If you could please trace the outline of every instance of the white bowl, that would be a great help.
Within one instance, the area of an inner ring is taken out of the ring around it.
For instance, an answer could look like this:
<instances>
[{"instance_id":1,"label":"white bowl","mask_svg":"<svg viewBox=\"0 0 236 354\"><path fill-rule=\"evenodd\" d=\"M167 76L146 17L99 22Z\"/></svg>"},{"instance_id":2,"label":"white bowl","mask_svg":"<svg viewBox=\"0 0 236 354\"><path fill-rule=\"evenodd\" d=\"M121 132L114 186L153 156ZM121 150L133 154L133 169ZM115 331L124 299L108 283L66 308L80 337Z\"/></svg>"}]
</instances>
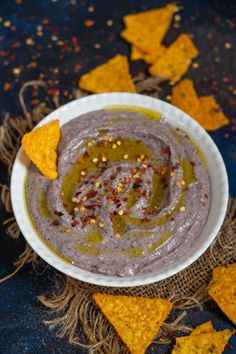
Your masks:
<instances>
[{"instance_id":1,"label":"white bowl","mask_svg":"<svg viewBox=\"0 0 236 354\"><path fill-rule=\"evenodd\" d=\"M124 105L137 106L146 108L163 113L169 123L176 127L184 129L200 146L206 158L210 177L211 187L211 204L208 219L201 233L194 244L188 252L165 268L164 272L158 272L158 268L155 272L128 277L109 276L90 272L64 262L61 258L57 256L40 240L31 223L25 203L25 180L30 162L21 147L18 153L13 168L11 179L11 197L14 213L18 224L22 233L34 251L49 264L60 271L72 277L86 282L105 286L116 287L127 287L148 284L165 279L179 272L187 267L199 258L210 245L217 235L223 222L227 207L228 199L228 179L224 163L219 151L211 138L201 126L189 116L180 110L169 104L160 100L143 95L123 93L107 93L93 95L73 101L52 112L37 125L40 126L55 119L59 119L61 125L82 114L92 111L97 110L109 105Z\"/></svg>"}]
</instances>

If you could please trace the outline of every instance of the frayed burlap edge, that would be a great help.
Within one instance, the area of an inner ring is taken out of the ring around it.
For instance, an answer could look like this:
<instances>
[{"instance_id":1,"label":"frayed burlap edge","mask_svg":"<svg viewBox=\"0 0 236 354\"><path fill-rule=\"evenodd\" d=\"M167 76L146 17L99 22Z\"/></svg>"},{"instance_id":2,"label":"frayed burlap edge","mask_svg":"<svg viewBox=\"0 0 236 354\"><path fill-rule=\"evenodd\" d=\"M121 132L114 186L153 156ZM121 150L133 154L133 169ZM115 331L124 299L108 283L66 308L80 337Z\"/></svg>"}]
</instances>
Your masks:
<instances>
[{"instance_id":1,"label":"frayed burlap edge","mask_svg":"<svg viewBox=\"0 0 236 354\"><path fill-rule=\"evenodd\" d=\"M192 265L183 271L172 277L160 282L145 286L129 288L110 288L87 284L65 276L61 274L56 277L53 286L54 291L50 294L40 296L39 300L52 311L52 319L44 322L52 328L58 327L58 337L67 337L69 342L86 348L92 353L123 353L127 351L106 319L90 298L93 292L104 292L110 294L120 294L150 297L161 297L171 299L176 309L183 310L180 314L172 323L164 324L161 331L164 336L175 331L187 331L191 329L181 323L187 314L186 310L190 308L199 307L208 299L206 288L211 277L211 271L213 267L231 263L236 261L235 249L236 245L236 222L234 218L236 203L232 198L229 203L228 211L223 225L216 239L208 250ZM26 107L24 99L24 91L31 86L45 87L45 83L41 81L29 81L20 89L19 98L24 115L16 118L11 118L7 114L0 129L0 160L7 165L9 174L11 173L12 166L21 141L22 136L51 111L43 102L30 113ZM9 186L0 184L0 198L10 216L3 223L6 227L7 234L12 238L17 238L21 235L12 212L10 197ZM0 283L7 280L18 272L27 262L35 267L38 257L27 244L25 250L14 264L15 270L4 278L0 279ZM158 97L158 87L160 80L138 76L134 81L139 92L144 92L154 97ZM74 94L78 98L88 94L77 89ZM58 96L53 97L53 103L56 108L60 105ZM83 328L82 332L78 332L78 328ZM169 343L167 339L164 343ZM154 342L160 344L164 342Z\"/></svg>"}]
</instances>

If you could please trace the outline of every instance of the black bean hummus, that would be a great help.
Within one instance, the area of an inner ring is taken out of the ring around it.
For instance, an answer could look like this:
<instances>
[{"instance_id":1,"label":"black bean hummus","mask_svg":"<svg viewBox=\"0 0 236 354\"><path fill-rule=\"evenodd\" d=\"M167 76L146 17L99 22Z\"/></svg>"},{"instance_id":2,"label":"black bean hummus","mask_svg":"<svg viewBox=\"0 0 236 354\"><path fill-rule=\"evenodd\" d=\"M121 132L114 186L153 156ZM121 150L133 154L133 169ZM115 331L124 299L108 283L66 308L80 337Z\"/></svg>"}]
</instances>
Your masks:
<instances>
[{"instance_id":1,"label":"black bean hummus","mask_svg":"<svg viewBox=\"0 0 236 354\"><path fill-rule=\"evenodd\" d=\"M201 232L207 218L211 199L209 177L204 161L199 149L184 132L171 126L161 116L157 119L146 111L140 112L122 109L106 109L85 114L72 120L61 128L61 138L58 151L58 179L52 181L43 176L35 166L31 163L26 183L26 198L31 219L41 238L59 255L78 267L97 273L122 276L129 276L164 269L166 265L185 254Z\"/></svg>"}]
</instances>

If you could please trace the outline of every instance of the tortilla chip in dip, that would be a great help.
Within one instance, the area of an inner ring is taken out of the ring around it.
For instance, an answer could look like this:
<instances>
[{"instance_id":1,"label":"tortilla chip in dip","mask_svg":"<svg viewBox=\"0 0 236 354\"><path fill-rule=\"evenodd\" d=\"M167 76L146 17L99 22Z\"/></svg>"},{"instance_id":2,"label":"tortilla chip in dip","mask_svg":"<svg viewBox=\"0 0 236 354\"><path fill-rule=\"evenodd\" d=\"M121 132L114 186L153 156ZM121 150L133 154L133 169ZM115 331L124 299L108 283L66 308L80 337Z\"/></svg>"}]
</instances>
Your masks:
<instances>
[{"instance_id":1,"label":"tortilla chip in dip","mask_svg":"<svg viewBox=\"0 0 236 354\"><path fill-rule=\"evenodd\" d=\"M152 299L140 297L119 296L96 293L97 294L93 294L93 298L105 316L113 326L124 343L125 343L132 354L143 354L154 338L157 334L161 326L169 314L172 308L172 305L170 301L158 298Z\"/></svg>"},{"instance_id":2,"label":"tortilla chip in dip","mask_svg":"<svg viewBox=\"0 0 236 354\"><path fill-rule=\"evenodd\" d=\"M113 92L129 92L133 93L137 91L136 90L129 72L129 66L127 57L123 55L118 54L107 62L103 64L96 67L96 68L85 74L81 77L79 83L79 87L83 90L96 93Z\"/></svg>"},{"instance_id":3,"label":"tortilla chip in dip","mask_svg":"<svg viewBox=\"0 0 236 354\"><path fill-rule=\"evenodd\" d=\"M199 53L192 40L187 34L181 34L167 49L164 55L159 58L149 69L149 72L154 76L158 76L163 77L170 81L175 82L179 81L182 76L186 73L191 63L191 60L196 57Z\"/></svg>"},{"instance_id":4,"label":"tortilla chip in dip","mask_svg":"<svg viewBox=\"0 0 236 354\"><path fill-rule=\"evenodd\" d=\"M55 120L23 135L22 144L24 148L26 153L30 159L38 168L42 173L45 176L49 179L56 179L58 175L57 170L57 148L59 141L60 137L60 133L59 120Z\"/></svg>"}]
</instances>

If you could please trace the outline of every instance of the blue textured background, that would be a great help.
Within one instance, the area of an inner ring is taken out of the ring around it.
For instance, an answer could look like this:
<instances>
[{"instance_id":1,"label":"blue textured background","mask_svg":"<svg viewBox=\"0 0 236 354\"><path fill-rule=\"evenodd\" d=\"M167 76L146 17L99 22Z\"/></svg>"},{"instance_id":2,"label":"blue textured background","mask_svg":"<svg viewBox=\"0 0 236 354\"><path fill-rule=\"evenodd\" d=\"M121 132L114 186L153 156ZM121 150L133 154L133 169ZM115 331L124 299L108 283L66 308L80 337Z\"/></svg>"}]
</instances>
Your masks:
<instances>
[{"instance_id":1,"label":"blue textured background","mask_svg":"<svg viewBox=\"0 0 236 354\"><path fill-rule=\"evenodd\" d=\"M0 118L3 119L4 113L9 112L13 117L21 113L18 97L19 88L25 81L41 78L48 83L48 92L28 89L26 96L29 110L35 107L42 97L50 104L50 98L55 93L59 95L62 104L74 98L73 91L81 74L118 53L129 54L130 46L119 38L119 34L122 28L122 15L129 13L162 6L168 1L140 0L87 1L65 0L52 1L46 0L37 1L27 0L0 0ZM194 34L194 40L201 53L196 60L199 64L199 68L190 68L186 76L193 79L200 95L214 94L227 115L231 120L231 124L211 134L222 154L228 171L231 195L236 196L236 83L235 77L236 67L235 49L236 45L236 8L235 1L185 1L178 2L185 7L181 12L180 28L171 27L165 39L167 45L179 34L185 32ZM52 278L56 272L50 268L41 274L36 274L27 266L12 279L0 286L0 354L15 354L28 353L32 354L73 353L87 353L56 337L56 330L49 331L41 322L47 318L47 311L37 300L37 296L48 291L52 284ZM9 240L1 225L0 250L0 277L11 271L12 263L24 248L24 240ZM185 323L194 326L211 319L216 329L232 328L231 323L213 304L209 304L203 311L195 310L190 312ZM131 71L134 75L147 70L146 64L141 62L131 62ZM9 178L6 167L0 163L0 182L5 183ZM170 348L153 346L149 353L170 353ZM164 84L160 97L164 100L170 92L170 87ZM235 349L226 349L224 353L236 353L236 337L230 340ZM8 216L0 204L0 216L2 221ZM86 19L94 20L93 26L85 27ZM113 20L113 26L107 26L107 20ZM224 43L231 43L232 48L227 49ZM21 74L16 74L18 68Z\"/></svg>"}]
</instances>

